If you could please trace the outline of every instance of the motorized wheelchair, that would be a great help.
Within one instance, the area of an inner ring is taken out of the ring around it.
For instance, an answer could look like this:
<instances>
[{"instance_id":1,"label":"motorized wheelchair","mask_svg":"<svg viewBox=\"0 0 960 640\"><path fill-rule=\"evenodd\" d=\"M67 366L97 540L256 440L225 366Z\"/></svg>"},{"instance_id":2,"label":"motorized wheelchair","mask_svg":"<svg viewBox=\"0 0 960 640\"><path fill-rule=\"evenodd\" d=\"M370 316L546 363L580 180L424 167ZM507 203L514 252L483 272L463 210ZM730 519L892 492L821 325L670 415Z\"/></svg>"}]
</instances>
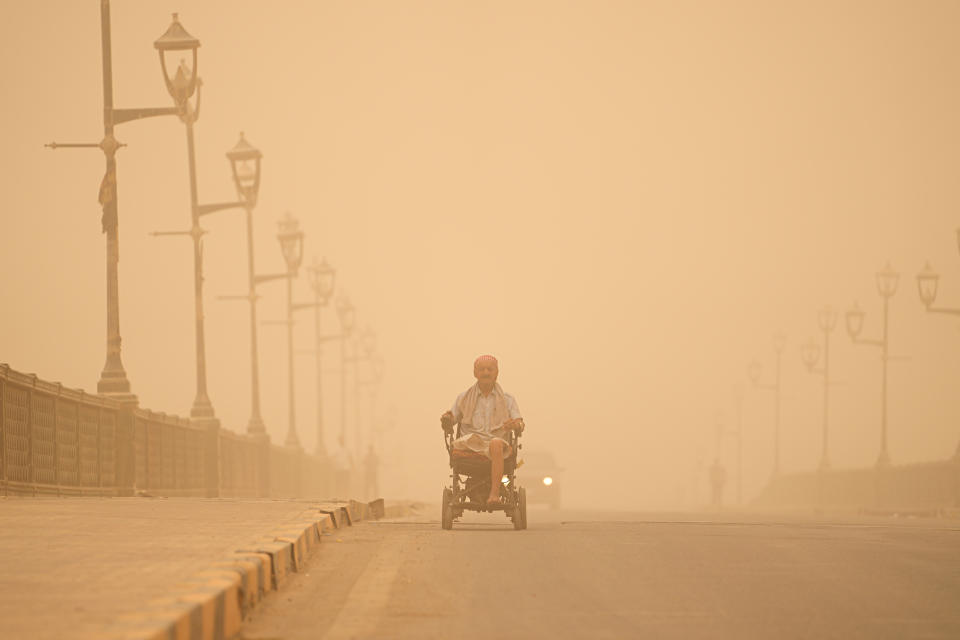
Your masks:
<instances>
[{"instance_id":1,"label":"motorized wheelchair","mask_svg":"<svg viewBox=\"0 0 960 640\"><path fill-rule=\"evenodd\" d=\"M500 502L495 505L486 503L490 492L491 461L485 455L471 451L454 449L453 442L461 436L460 423L455 425L441 421L451 472L451 486L443 488L441 523L443 529L452 529L454 520L462 516L465 510L480 512L503 511L512 521L515 530L527 529L526 489L517 485L515 474L518 452L522 445L518 442L522 430L509 430L504 438L510 446L511 452L504 460L503 477L500 486Z\"/></svg>"}]
</instances>

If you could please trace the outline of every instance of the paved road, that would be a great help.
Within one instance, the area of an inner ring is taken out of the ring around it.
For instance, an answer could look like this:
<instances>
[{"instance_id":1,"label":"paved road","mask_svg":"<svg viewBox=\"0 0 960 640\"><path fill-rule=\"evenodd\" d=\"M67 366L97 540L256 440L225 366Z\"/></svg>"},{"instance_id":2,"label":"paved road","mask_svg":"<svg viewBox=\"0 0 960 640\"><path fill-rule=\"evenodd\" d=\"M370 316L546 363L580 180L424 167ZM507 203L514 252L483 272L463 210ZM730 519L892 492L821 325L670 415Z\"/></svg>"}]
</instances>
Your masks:
<instances>
[{"instance_id":1,"label":"paved road","mask_svg":"<svg viewBox=\"0 0 960 640\"><path fill-rule=\"evenodd\" d=\"M816 518L798 516L552 513L531 510L529 530L516 533L502 515L473 514L451 531L442 531L433 513L418 518L370 523L339 534L340 544L323 546L313 557L306 572L295 577L284 591L267 598L243 627L244 639L383 638L898 638L960 638L960 521L943 519Z\"/></svg>"}]
</instances>

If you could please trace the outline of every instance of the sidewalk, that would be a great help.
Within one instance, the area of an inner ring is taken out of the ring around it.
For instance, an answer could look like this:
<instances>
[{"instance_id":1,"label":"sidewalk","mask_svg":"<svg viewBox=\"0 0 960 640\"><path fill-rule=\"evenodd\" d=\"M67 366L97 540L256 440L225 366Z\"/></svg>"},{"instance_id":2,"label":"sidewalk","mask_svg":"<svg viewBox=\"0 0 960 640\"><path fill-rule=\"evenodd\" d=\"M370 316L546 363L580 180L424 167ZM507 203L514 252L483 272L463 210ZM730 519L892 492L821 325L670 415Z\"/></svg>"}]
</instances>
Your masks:
<instances>
[{"instance_id":1,"label":"sidewalk","mask_svg":"<svg viewBox=\"0 0 960 640\"><path fill-rule=\"evenodd\" d=\"M278 585L320 541L336 540L334 528L373 514L367 504L325 503L314 500L163 498L0 498L0 638L11 640L220 637L238 625L243 609L254 605L263 594ZM173 635L156 635L162 628L175 629Z\"/></svg>"}]
</instances>

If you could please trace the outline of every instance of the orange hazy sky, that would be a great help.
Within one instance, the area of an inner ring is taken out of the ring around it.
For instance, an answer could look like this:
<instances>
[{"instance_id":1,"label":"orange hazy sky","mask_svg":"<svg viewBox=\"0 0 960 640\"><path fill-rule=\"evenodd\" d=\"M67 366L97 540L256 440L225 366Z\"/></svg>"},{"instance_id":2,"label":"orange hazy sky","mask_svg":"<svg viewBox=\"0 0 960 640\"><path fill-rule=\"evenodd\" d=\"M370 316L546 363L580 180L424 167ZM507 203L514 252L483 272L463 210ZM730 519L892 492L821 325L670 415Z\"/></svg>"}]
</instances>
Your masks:
<instances>
[{"instance_id":1,"label":"orange hazy sky","mask_svg":"<svg viewBox=\"0 0 960 640\"><path fill-rule=\"evenodd\" d=\"M799 344L816 335L816 310L826 303L845 309L856 299L867 312L866 334L881 330L874 273L888 261L903 274L891 311L890 383L890 453L895 463L948 457L960 436L958 319L924 314L913 278L928 259L942 275L941 302L960 306L960 262L956 241L960 131L960 4L946 1L530 2L301 2L113 0L114 95L117 107L170 105L153 45L177 10L184 27L199 39L203 102L196 135L200 202L234 197L225 155L242 130L263 153L263 183L255 222L258 271L281 270L275 222L288 209L302 221L307 259L326 255L358 309L359 322L375 329L387 369L373 415L362 391L361 443L375 439L385 461L382 477L386 495L437 498L447 466L436 418L470 382L473 357L493 352L501 361L501 384L516 396L527 423L526 446L557 454L568 501L627 506L697 502L706 495L704 468L715 454L715 424L735 427L734 385L744 385L744 492L753 496L771 472L773 398L746 385L745 364L757 357L772 380L774 331L784 330L782 459L785 470L814 469L820 453L821 382L801 365ZM44 142L98 141L102 135L99 1L39 0L6 7L3 141L4 206L0 236L0 363L93 392L105 355L104 246L97 195L104 160L97 150L47 150ZM194 391L192 253L187 239L150 237L149 232L189 226L185 128L173 117L118 125L119 165L121 321L124 365L142 406L186 416ZM249 327L244 303L217 301L217 295L246 293L246 235L239 210L205 218L205 299L209 395L225 428L242 432L249 416ZM852 345L840 325L832 336L831 461L840 468L873 464L879 447L879 352ZM264 416L274 441L282 441L288 428L285 338L281 326L265 325L259 329ZM301 353L296 366L298 432L308 451L315 442L314 360ZM327 441L331 447L340 421L338 351L332 344L325 349ZM284 286L262 285L259 317L268 321L284 316ZM295 328L298 348L313 348L313 316L303 315ZM719 452L733 476L733 438L726 437ZM327 308L322 321L335 332L335 315ZM296 296L309 299L307 283L300 277Z\"/></svg>"}]
</instances>

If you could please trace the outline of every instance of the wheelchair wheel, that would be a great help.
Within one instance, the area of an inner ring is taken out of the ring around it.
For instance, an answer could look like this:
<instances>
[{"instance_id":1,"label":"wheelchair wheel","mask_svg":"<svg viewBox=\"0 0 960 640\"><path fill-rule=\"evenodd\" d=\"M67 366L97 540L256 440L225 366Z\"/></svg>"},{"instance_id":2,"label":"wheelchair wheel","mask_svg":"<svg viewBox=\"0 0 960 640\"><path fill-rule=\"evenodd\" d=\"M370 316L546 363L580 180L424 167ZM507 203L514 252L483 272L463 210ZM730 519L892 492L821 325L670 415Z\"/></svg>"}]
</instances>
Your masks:
<instances>
[{"instance_id":1,"label":"wheelchair wheel","mask_svg":"<svg viewBox=\"0 0 960 640\"><path fill-rule=\"evenodd\" d=\"M443 490L442 501L442 505L441 524L443 529L448 530L452 529L453 523L453 494L451 490L446 488Z\"/></svg>"},{"instance_id":2,"label":"wheelchair wheel","mask_svg":"<svg viewBox=\"0 0 960 640\"><path fill-rule=\"evenodd\" d=\"M512 519L515 530L523 530L527 528L526 501L526 493L525 488L521 487L517 493L517 501Z\"/></svg>"}]
</instances>

